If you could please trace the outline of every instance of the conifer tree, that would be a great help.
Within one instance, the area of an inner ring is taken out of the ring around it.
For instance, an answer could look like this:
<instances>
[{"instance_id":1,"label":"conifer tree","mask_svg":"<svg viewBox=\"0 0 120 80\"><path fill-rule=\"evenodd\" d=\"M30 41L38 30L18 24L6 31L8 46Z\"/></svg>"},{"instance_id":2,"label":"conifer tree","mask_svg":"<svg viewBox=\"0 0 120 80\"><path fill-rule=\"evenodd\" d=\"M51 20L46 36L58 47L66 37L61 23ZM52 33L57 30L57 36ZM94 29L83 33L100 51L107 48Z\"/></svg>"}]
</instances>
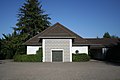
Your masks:
<instances>
[{"instance_id":1,"label":"conifer tree","mask_svg":"<svg viewBox=\"0 0 120 80\"><path fill-rule=\"evenodd\" d=\"M107 32L105 32L103 36L103 38L111 38L110 34Z\"/></svg>"},{"instance_id":2,"label":"conifer tree","mask_svg":"<svg viewBox=\"0 0 120 80\"><path fill-rule=\"evenodd\" d=\"M38 0L26 0L26 1L23 5L19 10L18 17L18 23L16 24L17 28L14 28L15 31L20 34L25 34L26 32L26 34L30 36L28 37L32 37L38 33L42 31L48 27L50 26L50 21L49 23L50 17L48 17L48 14L44 14L44 9L43 11L42 6L39 1L38 3Z\"/></svg>"},{"instance_id":3,"label":"conifer tree","mask_svg":"<svg viewBox=\"0 0 120 80\"><path fill-rule=\"evenodd\" d=\"M26 0L26 1L23 5L19 10L18 17L18 21L16 25L18 27L13 27L14 32L10 34L6 35L7 34L3 34L3 38L0 39L0 59L11 58L13 58L14 55L19 54L25 54L25 46L22 45L24 42L38 33L42 31L48 27L50 26L50 21L49 23L50 17L49 19L48 14L44 14L44 9L43 11L42 6L38 0Z\"/></svg>"}]
</instances>

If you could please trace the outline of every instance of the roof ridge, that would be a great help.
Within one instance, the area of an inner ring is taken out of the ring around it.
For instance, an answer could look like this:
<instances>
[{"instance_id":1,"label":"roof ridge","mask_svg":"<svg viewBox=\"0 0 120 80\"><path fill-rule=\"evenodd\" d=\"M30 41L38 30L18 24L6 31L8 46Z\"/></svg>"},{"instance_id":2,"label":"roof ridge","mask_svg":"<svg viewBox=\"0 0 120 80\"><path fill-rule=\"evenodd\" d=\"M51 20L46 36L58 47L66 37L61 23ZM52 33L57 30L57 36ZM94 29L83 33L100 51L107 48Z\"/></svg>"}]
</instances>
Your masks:
<instances>
[{"instance_id":1,"label":"roof ridge","mask_svg":"<svg viewBox=\"0 0 120 80\"><path fill-rule=\"evenodd\" d=\"M76 36L82 39L83 39L81 36L77 35L77 34L66 27L58 22L56 23L52 26L51 25L48 29L47 27L47 30L42 31L41 36L44 36L43 33L46 34L48 33L55 28L56 28L56 26L62 29L64 31L67 33L68 33L69 36L75 36L76 38ZM49 30L48 32L46 31ZM57 26L57 25L58 25L59 26Z\"/></svg>"},{"instance_id":2,"label":"roof ridge","mask_svg":"<svg viewBox=\"0 0 120 80\"><path fill-rule=\"evenodd\" d=\"M48 29L41 32L43 33L48 30L49 30L50 27L51 29L50 30L54 29L55 27L54 26L58 24L61 24L57 22L58 23L56 23L48 28L47 28ZM50 32L51 31L47 32L46 33L46 34ZM43 35L42 34L42 36L43 36Z\"/></svg>"},{"instance_id":3,"label":"roof ridge","mask_svg":"<svg viewBox=\"0 0 120 80\"><path fill-rule=\"evenodd\" d=\"M78 35L74 32L69 29L63 25L57 22L57 24L61 25L62 27L60 28L64 28L68 30L67 33L69 31L73 33L73 35L76 35L83 39L82 37ZM71 33L70 32L70 34L71 34Z\"/></svg>"},{"instance_id":4,"label":"roof ridge","mask_svg":"<svg viewBox=\"0 0 120 80\"><path fill-rule=\"evenodd\" d=\"M71 31L70 29L67 28L63 25L59 23L59 25L62 25L58 27L62 28L64 31L67 32L70 36L73 36L73 34L72 34L74 32L70 33ZM65 28L64 30L63 28ZM62 26L62 27L61 26Z\"/></svg>"}]
</instances>

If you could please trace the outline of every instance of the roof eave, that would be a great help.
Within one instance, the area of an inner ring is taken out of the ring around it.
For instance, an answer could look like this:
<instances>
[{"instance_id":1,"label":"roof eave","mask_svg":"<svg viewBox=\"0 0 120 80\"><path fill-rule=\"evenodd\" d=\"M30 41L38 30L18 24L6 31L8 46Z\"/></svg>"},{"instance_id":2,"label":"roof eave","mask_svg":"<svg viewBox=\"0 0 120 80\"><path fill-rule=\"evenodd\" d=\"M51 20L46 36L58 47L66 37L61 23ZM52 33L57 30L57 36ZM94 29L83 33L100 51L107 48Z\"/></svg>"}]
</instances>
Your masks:
<instances>
[{"instance_id":1,"label":"roof eave","mask_svg":"<svg viewBox=\"0 0 120 80\"><path fill-rule=\"evenodd\" d=\"M39 37L37 38L48 39L73 39L77 37Z\"/></svg>"}]
</instances>

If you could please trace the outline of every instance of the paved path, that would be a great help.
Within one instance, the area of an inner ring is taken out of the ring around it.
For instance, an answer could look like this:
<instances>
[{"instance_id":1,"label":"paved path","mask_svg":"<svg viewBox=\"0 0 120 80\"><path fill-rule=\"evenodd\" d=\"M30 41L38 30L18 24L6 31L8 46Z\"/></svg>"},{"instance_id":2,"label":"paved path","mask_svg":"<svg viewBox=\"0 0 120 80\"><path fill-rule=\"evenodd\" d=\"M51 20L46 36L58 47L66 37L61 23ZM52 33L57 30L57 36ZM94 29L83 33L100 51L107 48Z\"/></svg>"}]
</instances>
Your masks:
<instances>
[{"instance_id":1,"label":"paved path","mask_svg":"<svg viewBox=\"0 0 120 80\"><path fill-rule=\"evenodd\" d=\"M1 61L0 62L0 80L120 80L120 66L109 64L103 62L97 61L82 62L62 63L57 62L51 63L43 63L35 62L37 63L25 62L27 63L23 62L24 63L18 62Z\"/></svg>"}]
</instances>

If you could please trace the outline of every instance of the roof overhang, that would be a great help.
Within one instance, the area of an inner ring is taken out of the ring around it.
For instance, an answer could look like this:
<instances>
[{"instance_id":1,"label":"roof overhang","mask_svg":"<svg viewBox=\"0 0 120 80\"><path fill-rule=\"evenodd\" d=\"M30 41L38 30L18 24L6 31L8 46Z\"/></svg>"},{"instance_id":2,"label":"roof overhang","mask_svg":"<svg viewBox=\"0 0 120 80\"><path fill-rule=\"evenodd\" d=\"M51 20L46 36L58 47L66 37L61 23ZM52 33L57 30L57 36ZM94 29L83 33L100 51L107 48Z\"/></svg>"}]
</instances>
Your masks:
<instances>
[{"instance_id":1,"label":"roof overhang","mask_svg":"<svg viewBox=\"0 0 120 80\"><path fill-rule=\"evenodd\" d=\"M89 44L72 44L72 46L89 46Z\"/></svg>"},{"instance_id":2,"label":"roof overhang","mask_svg":"<svg viewBox=\"0 0 120 80\"><path fill-rule=\"evenodd\" d=\"M48 39L73 39L77 37L39 37L37 38Z\"/></svg>"}]
</instances>

